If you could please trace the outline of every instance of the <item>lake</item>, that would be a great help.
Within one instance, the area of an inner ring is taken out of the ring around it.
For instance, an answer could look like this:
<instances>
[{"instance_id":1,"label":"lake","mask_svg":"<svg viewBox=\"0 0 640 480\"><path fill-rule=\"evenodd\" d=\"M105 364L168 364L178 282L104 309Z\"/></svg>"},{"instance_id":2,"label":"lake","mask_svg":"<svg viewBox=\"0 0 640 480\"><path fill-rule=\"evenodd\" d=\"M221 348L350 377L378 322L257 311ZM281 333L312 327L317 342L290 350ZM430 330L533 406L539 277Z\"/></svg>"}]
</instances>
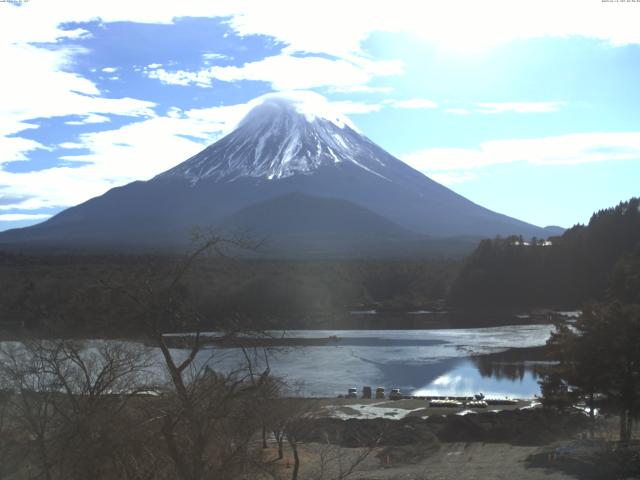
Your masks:
<instances>
[{"instance_id":1,"label":"lake","mask_svg":"<svg viewBox=\"0 0 640 480\"><path fill-rule=\"evenodd\" d=\"M306 346L269 348L267 356L272 375L284 378L291 387L294 394L317 397L334 397L354 387L360 392L363 386L394 388L400 388L404 394L420 396L468 396L481 393L488 397L531 398L539 394L538 375L545 363L536 348L544 345L554 327L550 324L516 325L475 328L409 330L309 330L287 331L286 338L308 339L297 342ZM203 348L196 358L196 370L207 364L215 369L227 371L246 365L244 353L238 348L222 348L209 346ZM150 381L163 381L164 363L159 349L151 347L150 351L154 365L144 373ZM266 365L263 349L247 350L254 357L259 370ZM175 348L171 352L178 361L187 355L187 350ZM98 343L106 340L88 340L87 345L90 351ZM284 332L272 332L275 338L281 337ZM6 346L18 342L0 342Z\"/></svg>"},{"instance_id":2,"label":"lake","mask_svg":"<svg viewBox=\"0 0 640 480\"><path fill-rule=\"evenodd\" d=\"M278 348L270 352L269 361L272 373L285 378L301 395L327 397L345 393L349 387L356 387L360 392L363 386L401 388L403 393L412 395L465 396L482 392L488 397L530 398L540 393L537 373L544 362L521 356L515 359L503 354L514 348L528 348L543 346L554 328L550 324L461 329L415 330L322 330L288 331L287 337L326 338L334 336L338 339L327 346L313 346ZM237 349L210 349L202 354L203 359L212 354L218 368L230 368L241 361L242 353Z\"/></svg>"}]
</instances>

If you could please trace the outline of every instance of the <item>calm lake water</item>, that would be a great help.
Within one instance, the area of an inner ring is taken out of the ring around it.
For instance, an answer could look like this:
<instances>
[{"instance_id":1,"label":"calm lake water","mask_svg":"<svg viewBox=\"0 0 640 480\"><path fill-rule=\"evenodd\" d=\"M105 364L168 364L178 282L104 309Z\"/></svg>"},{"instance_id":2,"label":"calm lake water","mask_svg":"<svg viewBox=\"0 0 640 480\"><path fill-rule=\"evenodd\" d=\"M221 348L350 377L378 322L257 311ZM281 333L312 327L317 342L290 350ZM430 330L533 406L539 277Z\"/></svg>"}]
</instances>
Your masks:
<instances>
[{"instance_id":1,"label":"calm lake water","mask_svg":"<svg viewBox=\"0 0 640 480\"><path fill-rule=\"evenodd\" d=\"M416 395L465 396L481 393L488 397L530 398L540 393L536 373L544 363L534 360L535 352L525 350L519 355L513 355L513 348L537 347L544 345L554 327L547 324L537 325L518 325L483 328L415 330L310 330L286 332L286 337L335 339L322 346L282 347L270 350L267 358L272 374L284 378L295 393L307 396L331 397L346 393L348 388L354 387L361 391L362 386L393 388L401 388L403 393ZM196 370L207 364L215 369L228 371L246 365L246 358L240 348L203 348L196 358ZM153 366L144 374L149 381L164 381L164 363L158 348L151 348L150 352L154 358ZM257 369L264 368L266 364L263 350L247 351L255 357ZM172 349L172 353L178 361L187 355L186 350ZM89 349L94 345L105 340L86 341ZM5 347L18 342L1 342Z\"/></svg>"},{"instance_id":2,"label":"calm lake water","mask_svg":"<svg viewBox=\"0 0 640 480\"><path fill-rule=\"evenodd\" d=\"M365 384L374 387L401 388L404 394L423 395L470 395L482 392L488 397L530 398L540 393L536 372L542 363L526 358L510 359L500 358L499 354L513 348L544 346L553 328L550 324L538 325L522 325L467 329L427 330L384 330L368 331L322 330L288 331L288 337L323 338L335 336L339 339L331 345L296 347L275 350L270 353L269 361L272 373L287 379L290 384L297 385L301 394L312 396L334 396L346 392L349 387L362 388ZM230 368L242 360L241 352L234 349L216 350L212 349L202 355L219 368Z\"/></svg>"}]
</instances>

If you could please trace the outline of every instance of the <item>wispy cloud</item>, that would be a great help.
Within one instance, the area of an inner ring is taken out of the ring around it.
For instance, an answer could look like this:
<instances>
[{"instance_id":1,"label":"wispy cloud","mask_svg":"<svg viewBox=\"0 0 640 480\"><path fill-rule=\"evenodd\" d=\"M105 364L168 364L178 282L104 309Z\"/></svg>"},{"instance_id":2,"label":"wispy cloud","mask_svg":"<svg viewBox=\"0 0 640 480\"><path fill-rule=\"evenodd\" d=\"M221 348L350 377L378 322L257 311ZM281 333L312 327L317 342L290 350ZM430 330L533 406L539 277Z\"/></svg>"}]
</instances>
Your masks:
<instances>
[{"instance_id":1,"label":"wispy cloud","mask_svg":"<svg viewBox=\"0 0 640 480\"><path fill-rule=\"evenodd\" d=\"M131 98L105 98L93 82L77 74L68 72L68 66L76 52L74 49L49 50L21 44L0 44L0 52L4 61L22 67L6 69L0 79L0 115L4 120L23 121L34 118L73 115L87 115L93 113L107 113L132 116L152 116L154 103Z\"/></svg>"},{"instance_id":2,"label":"wispy cloud","mask_svg":"<svg viewBox=\"0 0 640 480\"><path fill-rule=\"evenodd\" d=\"M415 151L402 156L402 160L414 168L430 175L441 175L445 180L454 174L458 175L456 183L471 178L463 175L479 169L493 165L517 162L524 162L538 166L563 165L576 165L595 162L640 160L640 132L595 132L527 139L500 140L484 142L477 148L432 148Z\"/></svg>"},{"instance_id":3,"label":"wispy cloud","mask_svg":"<svg viewBox=\"0 0 640 480\"><path fill-rule=\"evenodd\" d=\"M81 125L90 124L110 122L110 118L106 116L90 113L88 114L82 115L80 120L71 120L64 123L70 125Z\"/></svg>"},{"instance_id":4,"label":"wispy cloud","mask_svg":"<svg viewBox=\"0 0 640 480\"><path fill-rule=\"evenodd\" d=\"M234 127L246 113L251 103L186 110L172 107L164 117L158 115L113 129L81 134L74 142L63 142L57 146L71 151L59 158L73 165L20 173L14 173L0 170L0 198L14 199L0 204L0 210L9 211L17 209L30 210L70 206L104 193L109 189L136 180L146 180L184 160L214 141ZM83 151L74 154L74 149Z\"/></svg>"},{"instance_id":5,"label":"wispy cloud","mask_svg":"<svg viewBox=\"0 0 640 480\"><path fill-rule=\"evenodd\" d=\"M395 108L406 109L434 109L438 107L437 103L431 100L423 98L412 98L412 99L392 101L388 103Z\"/></svg>"},{"instance_id":6,"label":"wispy cloud","mask_svg":"<svg viewBox=\"0 0 640 480\"><path fill-rule=\"evenodd\" d=\"M566 105L566 102L562 101L541 101L537 102L500 102L478 103L476 104L478 113L487 114L516 113L541 113L556 112Z\"/></svg>"},{"instance_id":7,"label":"wispy cloud","mask_svg":"<svg viewBox=\"0 0 640 480\"><path fill-rule=\"evenodd\" d=\"M148 78L156 79L164 84L173 85L188 86L193 85L206 88L211 87L213 77L208 70L202 70L197 72L183 71L185 70L168 71L163 68L159 68L154 68L143 69Z\"/></svg>"},{"instance_id":8,"label":"wispy cloud","mask_svg":"<svg viewBox=\"0 0 640 480\"><path fill-rule=\"evenodd\" d=\"M24 138L12 136L3 137L0 143L0 164L15 161L21 161L28 160L29 153L35 150L42 149L47 149L47 147L36 141Z\"/></svg>"},{"instance_id":9,"label":"wispy cloud","mask_svg":"<svg viewBox=\"0 0 640 480\"><path fill-rule=\"evenodd\" d=\"M492 115L510 113L526 114L541 113L548 113L557 112L568 104L564 101L535 101L533 102L480 102L476 103L471 106L447 108L441 110L445 113L466 116L474 113L479 114L485 114Z\"/></svg>"},{"instance_id":10,"label":"wispy cloud","mask_svg":"<svg viewBox=\"0 0 640 480\"><path fill-rule=\"evenodd\" d=\"M79 75L66 71L68 65L76 51L71 49L48 50L25 44L0 44L0 55L7 64L20 65L20 68L7 68L0 77L0 159L0 163L27 159L30 151L49 148L36 141L15 136L18 132L35 127L29 120L43 118L77 115L82 118L81 123L94 123L105 120L100 114L108 113L134 117L151 117L155 115L153 102L126 97L120 98L104 98L94 83Z\"/></svg>"},{"instance_id":11,"label":"wispy cloud","mask_svg":"<svg viewBox=\"0 0 640 480\"><path fill-rule=\"evenodd\" d=\"M52 216L49 214L35 214L13 213L8 214L0 214L0 221L12 221L33 220L44 220Z\"/></svg>"},{"instance_id":12,"label":"wispy cloud","mask_svg":"<svg viewBox=\"0 0 640 480\"><path fill-rule=\"evenodd\" d=\"M146 73L151 78L155 78L164 83L183 86L194 85L201 87L211 87L213 80L228 82L235 82L243 80L263 81L270 83L275 90L294 90L324 87L350 89L366 89L369 82L376 77L402 74L404 66L399 60L385 60L377 61L355 57L349 60L310 56L299 57L285 54L271 56L239 66L213 66L194 71L179 70L168 71L163 68L147 69Z\"/></svg>"},{"instance_id":13,"label":"wispy cloud","mask_svg":"<svg viewBox=\"0 0 640 480\"><path fill-rule=\"evenodd\" d=\"M361 51L361 44L374 31L407 33L429 42L454 48L466 46L472 49L484 48L506 42L534 38L575 36L600 39L615 45L640 44L640 31L637 27L637 5L603 5L599 2L541 0L523 3L506 0L465 1L452 3L422 3L411 0L398 0L392 3L379 0L370 0L364 9L361 2L345 2L341 0L326 0L321 8L309 8L308 4L294 0L278 0L271 2L241 2L233 0L174 2L164 4L151 0L138 0L133 3L122 0L113 0L109 2L79 4L73 0L58 0L54 2L26 2L19 7L4 7L0 26L5 36L33 41L54 41L59 36L70 36L69 31L62 34L57 25L68 22L87 22L99 19L103 22L127 21L145 23L171 23L182 17L226 17L231 27L241 35L264 35L272 37L288 46L289 51L323 52L341 57ZM22 29L10 28L20 24Z\"/></svg>"},{"instance_id":14,"label":"wispy cloud","mask_svg":"<svg viewBox=\"0 0 640 480\"><path fill-rule=\"evenodd\" d=\"M350 86L332 86L327 88L327 92L332 93L390 93L394 91L394 87L383 86L357 85Z\"/></svg>"},{"instance_id":15,"label":"wispy cloud","mask_svg":"<svg viewBox=\"0 0 640 480\"><path fill-rule=\"evenodd\" d=\"M345 115L362 114L366 114L379 111L385 106L380 103L372 103L349 101L334 101L329 104L341 113Z\"/></svg>"},{"instance_id":16,"label":"wispy cloud","mask_svg":"<svg viewBox=\"0 0 640 480\"><path fill-rule=\"evenodd\" d=\"M228 55L220 53L216 53L211 52L207 53L203 53L202 56L203 59L207 60L228 59L229 57Z\"/></svg>"}]
</instances>

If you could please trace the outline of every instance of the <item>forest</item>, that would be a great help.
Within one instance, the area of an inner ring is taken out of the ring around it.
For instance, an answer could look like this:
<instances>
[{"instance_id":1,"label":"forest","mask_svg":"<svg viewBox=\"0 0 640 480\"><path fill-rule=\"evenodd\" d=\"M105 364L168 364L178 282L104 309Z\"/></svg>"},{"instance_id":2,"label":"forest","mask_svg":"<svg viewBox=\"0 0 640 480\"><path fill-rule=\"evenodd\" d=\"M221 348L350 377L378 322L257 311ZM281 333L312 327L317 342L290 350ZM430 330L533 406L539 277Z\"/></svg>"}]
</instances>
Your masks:
<instances>
[{"instance_id":1,"label":"forest","mask_svg":"<svg viewBox=\"0 0 640 480\"><path fill-rule=\"evenodd\" d=\"M321 326L335 328L353 319L350 311L375 308L380 311L391 312L425 308L440 304L457 272L459 261L360 260L292 261L248 260L215 255L201 259L191 268L182 288L203 319L203 328L214 329L223 321L236 318L263 326L310 328ZM136 336L142 328L133 314L127 293L147 284L162 285L183 259L178 256L100 256L27 255L0 254L0 274L3 287L0 291L0 327L8 331L22 329L34 333L79 336Z\"/></svg>"},{"instance_id":2,"label":"forest","mask_svg":"<svg viewBox=\"0 0 640 480\"><path fill-rule=\"evenodd\" d=\"M585 302L605 299L608 283L631 269L638 271L638 259L640 255L640 199L633 198L612 208L605 209L594 213L587 225L576 225L561 236L546 240L533 238L529 241L515 236L483 240L465 262L451 287L449 298L451 304L464 308L483 307L488 308L515 307L580 308Z\"/></svg>"}]
</instances>

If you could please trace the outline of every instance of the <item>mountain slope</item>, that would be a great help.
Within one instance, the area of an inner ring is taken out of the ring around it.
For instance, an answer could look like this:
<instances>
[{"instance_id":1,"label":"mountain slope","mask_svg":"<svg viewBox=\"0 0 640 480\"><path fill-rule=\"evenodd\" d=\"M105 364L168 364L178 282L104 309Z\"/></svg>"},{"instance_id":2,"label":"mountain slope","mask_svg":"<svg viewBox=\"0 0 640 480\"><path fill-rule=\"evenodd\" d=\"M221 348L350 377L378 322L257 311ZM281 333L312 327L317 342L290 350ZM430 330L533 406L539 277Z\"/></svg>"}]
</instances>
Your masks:
<instances>
[{"instance_id":1,"label":"mountain slope","mask_svg":"<svg viewBox=\"0 0 640 480\"><path fill-rule=\"evenodd\" d=\"M221 227L231 230L246 230L262 236L278 237L293 235L299 237L342 237L354 239L406 237L417 235L378 215L365 208L344 200L316 197L298 193L291 193L261 202L242 209L221 221Z\"/></svg>"},{"instance_id":2,"label":"mountain slope","mask_svg":"<svg viewBox=\"0 0 640 480\"><path fill-rule=\"evenodd\" d=\"M430 236L488 236L515 234L544 237L546 232L539 227L496 213L477 205L425 176L391 155L364 136L346 119L330 111L322 97L308 93L297 93L292 95L266 95L256 100L253 107L235 130L190 159L146 182L134 182L64 211L41 224L0 234L0 245L76 248L179 247L187 241L187 232L195 225L221 225L232 215L253 205L292 193L302 193L315 197L340 199L364 208L409 231Z\"/></svg>"}]
</instances>

